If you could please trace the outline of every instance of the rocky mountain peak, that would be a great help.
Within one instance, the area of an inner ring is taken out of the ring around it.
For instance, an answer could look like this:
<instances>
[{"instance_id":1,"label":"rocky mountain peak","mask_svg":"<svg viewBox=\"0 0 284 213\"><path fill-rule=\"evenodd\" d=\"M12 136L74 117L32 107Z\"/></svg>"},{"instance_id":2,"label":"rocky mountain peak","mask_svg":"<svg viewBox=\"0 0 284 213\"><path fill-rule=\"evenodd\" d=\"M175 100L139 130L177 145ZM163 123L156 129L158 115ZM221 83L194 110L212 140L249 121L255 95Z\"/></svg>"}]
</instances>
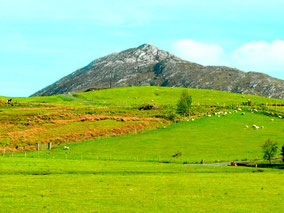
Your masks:
<instances>
[{"instance_id":1,"label":"rocky mountain peak","mask_svg":"<svg viewBox=\"0 0 284 213\"><path fill-rule=\"evenodd\" d=\"M264 74L258 73L246 73L239 70L228 67L220 66L204 66L186 61L179 58L166 51L164 51L151 44L143 44L136 48L128 49L118 53L114 53L95 60L88 65L63 78L51 85L35 93L34 96L52 95L73 92L81 92L92 89L132 86L159 86L182 87L220 90L230 92L250 94L279 98L284 98L284 80L276 79Z\"/></svg>"}]
</instances>

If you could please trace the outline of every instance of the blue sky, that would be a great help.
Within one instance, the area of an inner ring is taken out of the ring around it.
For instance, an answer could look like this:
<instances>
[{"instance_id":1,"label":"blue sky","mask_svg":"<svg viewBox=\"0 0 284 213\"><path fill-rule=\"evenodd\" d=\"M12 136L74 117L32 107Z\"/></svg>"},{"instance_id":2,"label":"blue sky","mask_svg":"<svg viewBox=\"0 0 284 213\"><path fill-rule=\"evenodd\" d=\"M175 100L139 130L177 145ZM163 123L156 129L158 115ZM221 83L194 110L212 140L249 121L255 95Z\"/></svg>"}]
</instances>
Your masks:
<instances>
[{"instance_id":1,"label":"blue sky","mask_svg":"<svg viewBox=\"0 0 284 213\"><path fill-rule=\"evenodd\" d=\"M283 11L284 5L284 0L249 0L245 1L235 0L177 0L173 1L163 0L140 1L136 0L127 1L107 0L102 1L88 0L0 0L0 96L28 96L99 57L146 43L150 43L160 48L171 52L182 58L205 65L227 65L247 71L256 71L265 73L284 80L284 29L283 25L284 15Z\"/></svg>"}]
</instances>

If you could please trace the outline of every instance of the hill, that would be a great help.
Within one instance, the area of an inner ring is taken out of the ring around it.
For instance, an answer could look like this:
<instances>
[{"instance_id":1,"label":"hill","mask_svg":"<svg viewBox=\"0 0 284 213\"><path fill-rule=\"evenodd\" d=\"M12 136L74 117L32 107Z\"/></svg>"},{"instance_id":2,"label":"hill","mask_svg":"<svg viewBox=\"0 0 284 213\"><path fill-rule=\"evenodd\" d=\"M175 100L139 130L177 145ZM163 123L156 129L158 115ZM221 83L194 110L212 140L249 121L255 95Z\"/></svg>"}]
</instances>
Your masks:
<instances>
[{"instance_id":1,"label":"hill","mask_svg":"<svg viewBox=\"0 0 284 213\"><path fill-rule=\"evenodd\" d=\"M235 160L259 160L262 156L260 145L269 138L283 145L283 112L284 100L201 89L187 89L194 99L192 109L196 117L194 121L182 115L176 123L167 119L168 110L175 110L177 100L184 88L150 87L131 87L129 88L115 88L68 95L60 95L44 97L14 98L12 104L6 104L7 97L0 97L0 147L0 171L1 187L6 190L0 190L0 204L2 212L39 212L88 212L91 208L98 212L187 212L193 209L199 212L283 212L283 171L277 167L280 161L273 162L274 168L264 168L267 162L258 162L258 169L252 161L253 167L241 167L194 165L202 160L206 163L224 162ZM33 151L35 143L44 143L52 141L52 150ZM140 106L145 104L154 104L158 106L155 110L139 110ZM265 127L257 130L251 128L253 124ZM177 153L181 153L177 158L172 157ZM248 99L252 100L252 105L248 105ZM234 110L242 107L242 111ZM68 151L63 147L68 146Z\"/></svg>"},{"instance_id":2,"label":"hill","mask_svg":"<svg viewBox=\"0 0 284 213\"><path fill-rule=\"evenodd\" d=\"M150 44L145 44L136 48L132 48L118 53L114 53L104 57L95 60L88 65L74 72L51 85L35 93L31 96L48 96L58 94L81 92L89 90L106 88L136 86L157 86L178 87L197 88L219 90L236 93L250 94L284 99L284 81L279 79L273 78L264 74L253 72L246 73L237 69L221 66L204 66L186 61L179 58Z\"/></svg>"}]
</instances>

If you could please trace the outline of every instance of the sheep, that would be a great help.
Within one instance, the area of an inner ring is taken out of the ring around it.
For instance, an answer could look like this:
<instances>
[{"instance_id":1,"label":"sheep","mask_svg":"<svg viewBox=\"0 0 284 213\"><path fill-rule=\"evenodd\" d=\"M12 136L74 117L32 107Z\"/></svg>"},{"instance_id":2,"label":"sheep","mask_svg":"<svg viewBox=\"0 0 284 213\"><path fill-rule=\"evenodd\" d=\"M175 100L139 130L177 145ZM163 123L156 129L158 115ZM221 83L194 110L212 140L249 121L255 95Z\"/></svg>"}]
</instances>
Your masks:
<instances>
[{"instance_id":1,"label":"sheep","mask_svg":"<svg viewBox=\"0 0 284 213\"><path fill-rule=\"evenodd\" d=\"M209 114L208 117L211 117L211 114Z\"/></svg>"},{"instance_id":2,"label":"sheep","mask_svg":"<svg viewBox=\"0 0 284 213\"><path fill-rule=\"evenodd\" d=\"M245 111L244 113L243 111L241 115L245 115Z\"/></svg>"},{"instance_id":3,"label":"sheep","mask_svg":"<svg viewBox=\"0 0 284 213\"><path fill-rule=\"evenodd\" d=\"M256 109L253 110L256 112L258 112L258 110Z\"/></svg>"},{"instance_id":4,"label":"sheep","mask_svg":"<svg viewBox=\"0 0 284 213\"><path fill-rule=\"evenodd\" d=\"M261 126L262 129L264 129L264 126Z\"/></svg>"},{"instance_id":5,"label":"sheep","mask_svg":"<svg viewBox=\"0 0 284 213\"><path fill-rule=\"evenodd\" d=\"M254 124L253 127L254 129L258 130L259 128L260 127Z\"/></svg>"},{"instance_id":6,"label":"sheep","mask_svg":"<svg viewBox=\"0 0 284 213\"><path fill-rule=\"evenodd\" d=\"M275 121L273 120L275 119L271 119L271 122Z\"/></svg>"},{"instance_id":7,"label":"sheep","mask_svg":"<svg viewBox=\"0 0 284 213\"><path fill-rule=\"evenodd\" d=\"M192 119L193 122L195 119Z\"/></svg>"},{"instance_id":8,"label":"sheep","mask_svg":"<svg viewBox=\"0 0 284 213\"><path fill-rule=\"evenodd\" d=\"M249 126L247 125L244 127L249 128Z\"/></svg>"},{"instance_id":9,"label":"sheep","mask_svg":"<svg viewBox=\"0 0 284 213\"><path fill-rule=\"evenodd\" d=\"M240 108L238 108L238 111L242 111L242 109Z\"/></svg>"},{"instance_id":10,"label":"sheep","mask_svg":"<svg viewBox=\"0 0 284 213\"><path fill-rule=\"evenodd\" d=\"M64 150L69 150L69 147L68 146L64 146Z\"/></svg>"},{"instance_id":11,"label":"sheep","mask_svg":"<svg viewBox=\"0 0 284 213\"><path fill-rule=\"evenodd\" d=\"M279 116L280 119L282 119L282 116Z\"/></svg>"}]
</instances>

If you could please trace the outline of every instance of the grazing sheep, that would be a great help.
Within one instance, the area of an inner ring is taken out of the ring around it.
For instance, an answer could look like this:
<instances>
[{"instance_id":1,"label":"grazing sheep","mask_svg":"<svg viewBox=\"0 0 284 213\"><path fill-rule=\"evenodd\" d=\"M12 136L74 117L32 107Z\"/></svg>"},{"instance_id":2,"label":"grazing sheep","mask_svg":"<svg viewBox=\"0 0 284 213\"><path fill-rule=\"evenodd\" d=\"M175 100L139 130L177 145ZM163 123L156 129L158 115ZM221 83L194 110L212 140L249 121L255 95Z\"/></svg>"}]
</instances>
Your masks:
<instances>
[{"instance_id":1,"label":"grazing sheep","mask_svg":"<svg viewBox=\"0 0 284 213\"><path fill-rule=\"evenodd\" d=\"M244 127L249 128L249 126L247 125Z\"/></svg>"},{"instance_id":2,"label":"grazing sheep","mask_svg":"<svg viewBox=\"0 0 284 213\"><path fill-rule=\"evenodd\" d=\"M242 111L242 109L240 108L238 108L238 111Z\"/></svg>"},{"instance_id":3,"label":"grazing sheep","mask_svg":"<svg viewBox=\"0 0 284 213\"><path fill-rule=\"evenodd\" d=\"M245 111L244 113L243 111L241 115L245 115Z\"/></svg>"},{"instance_id":4,"label":"grazing sheep","mask_svg":"<svg viewBox=\"0 0 284 213\"><path fill-rule=\"evenodd\" d=\"M258 130L259 128L260 127L254 124L253 127L254 129Z\"/></svg>"},{"instance_id":5,"label":"grazing sheep","mask_svg":"<svg viewBox=\"0 0 284 213\"><path fill-rule=\"evenodd\" d=\"M218 115L218 113L213 113L216 115Z\"/></svg>"},{"instance_id":6,"label":"grazing sheep","mask_svg":"<svg viewBox=\"0 0 284 213\"><path fill-rule=\"evenodd\" d=\"M282 116L279 116L280 119L282 119Z\"/></svg>"},{"instance_id":7,"label":"grazing sheep","mask_svg":"<svg viewBox=\"0 0 284 213\"><path fill-rule=\"evenodd\" d=\"M274 120L275 119L271 119L272 123Z\"/></svg>"},{"instance_id":8,"label":"grazing sheep","mask_svg":"<svg viewBox=\"0 0 284 213\"><path fill-rule=\"evenodd\" d=\"M211 117L211 114L209 114L208 117Z\"/></svg>"},{"instance_id":9,"label":"grazing sheep","mask_svg":"<svg viewBox=\"0 0 284 213\"><path fill-rule=\"evenodd\" d=\"M227 112L224 112L224 115L227 115Z\"/></svg>"},{"instance_id":10,"label":"grazing sheep","mask_svg":"<svg viewBox=\"0 0 284 213\"><path fill-rule=\"evenodd\" d=\"M64 150L69 150L69 147L68 146L64 146Z\"/></svg>"},{"instance_id":11,"label":"grazing sheep","mask_svg":"<svg viewBox=\"0 0 284 213\"><path fill-rule=\"evenodd\" d=\"M192 119L193 122L195 119Z\"/></svg>"},{"instance_id":12,"label":"grazing sheep","mask_svg":"<svg viewBox=\"0 0 284 213\"><path fill-rule=\"evenodd\" d=\"M262 129L264 129L264 126L261 126Z\"/></svg>"}]
</instances>

